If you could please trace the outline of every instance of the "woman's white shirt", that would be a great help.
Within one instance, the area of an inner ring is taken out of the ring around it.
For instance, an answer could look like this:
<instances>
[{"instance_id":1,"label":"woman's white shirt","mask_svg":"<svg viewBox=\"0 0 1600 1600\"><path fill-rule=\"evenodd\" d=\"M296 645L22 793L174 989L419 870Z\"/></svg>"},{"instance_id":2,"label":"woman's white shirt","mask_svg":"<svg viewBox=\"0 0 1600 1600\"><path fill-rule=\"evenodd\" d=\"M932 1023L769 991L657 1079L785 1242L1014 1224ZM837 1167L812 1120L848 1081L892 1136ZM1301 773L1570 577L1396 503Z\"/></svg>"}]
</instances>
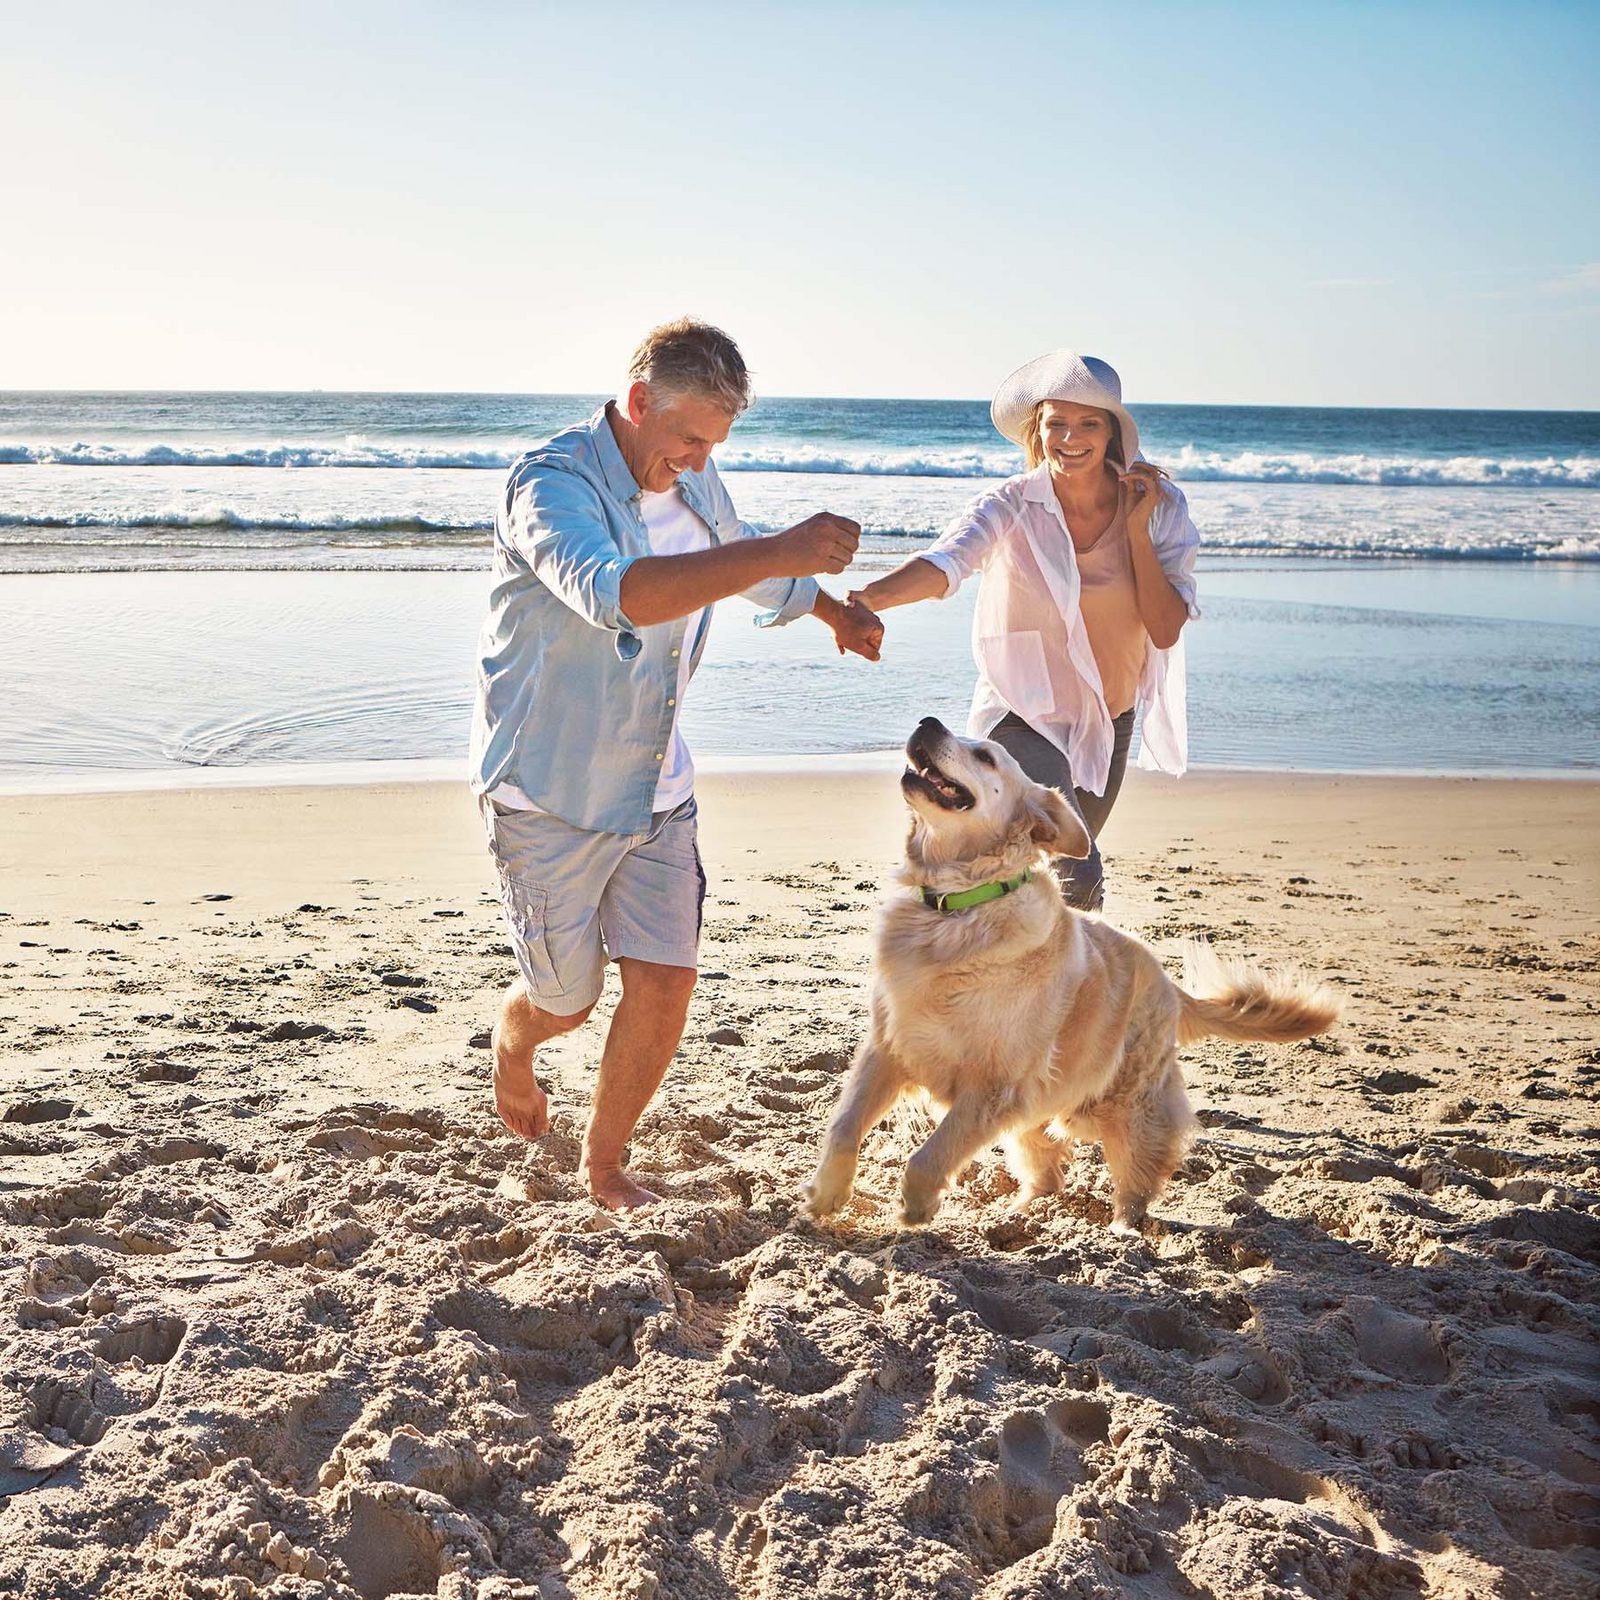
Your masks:
<instances>
[{"instance_id":1,"label":"woman's white shirt","mask_svg":"<svg viewBox=\"0 0 1600 1600\"><path fill-rule=\"evenodd\" d=\"M963 512L922 556L946 574L948 598L974 573L982 574L972 633L979 677L969 717L969 734L985 738L1010 710L1051 739L1069 759L1074 783L1096 794L1104 793L1115 735L1079 602L1081 584L1074 546L1045 465L1007 481ZM1187 765L1187 717L1182 635L1170 650L1147 646L1137 700L1142 713L1140 767L1179 775ZM1181 490L1166 482L1150 523L1151 542L1166 577L1194 617L1199 617L1193 571L1199 539Z\"/></svg>"}]
</instances>

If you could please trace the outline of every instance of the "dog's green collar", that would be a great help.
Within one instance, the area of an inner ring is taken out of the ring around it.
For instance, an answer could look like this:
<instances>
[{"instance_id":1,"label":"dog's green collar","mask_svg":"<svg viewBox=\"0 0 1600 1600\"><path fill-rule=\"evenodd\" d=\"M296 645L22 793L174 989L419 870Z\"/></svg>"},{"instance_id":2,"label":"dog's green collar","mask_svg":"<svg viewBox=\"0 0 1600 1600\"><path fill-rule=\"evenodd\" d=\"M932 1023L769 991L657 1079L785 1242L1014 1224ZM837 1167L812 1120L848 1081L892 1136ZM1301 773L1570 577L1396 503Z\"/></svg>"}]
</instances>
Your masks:
<instances>
[{"instance_id":1,"label":"dog's green collar","mask_svg":"<svg viewBox=\"0 0 1600 1600\"><path fill-rule=\"evenodd\" d=\"M989 901L1004 897L1030 881L1033 875L1033 868L1028 868L1018 875L1007 879L990 882L966 890L941 893L926 887L920 888L921 897L925 905L943 912L961 911Z\"/></svg>"}]
</instances>

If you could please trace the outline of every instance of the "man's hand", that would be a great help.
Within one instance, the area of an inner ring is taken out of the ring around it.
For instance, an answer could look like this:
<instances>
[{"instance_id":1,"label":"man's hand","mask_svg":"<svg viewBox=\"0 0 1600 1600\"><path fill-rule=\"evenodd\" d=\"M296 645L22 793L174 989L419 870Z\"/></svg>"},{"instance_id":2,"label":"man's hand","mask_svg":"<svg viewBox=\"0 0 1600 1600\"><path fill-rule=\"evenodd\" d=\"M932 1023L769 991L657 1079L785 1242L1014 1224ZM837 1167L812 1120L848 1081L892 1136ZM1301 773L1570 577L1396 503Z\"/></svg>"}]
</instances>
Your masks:
<instances>
[{"instance_id":1,"label":"man's hand","mask_svg":"<svg viewBox=\"0 0 1600 1600\"><path fill-rule=\"evenodd\" d=\"M883 623L876 614L852 594L830 620L839 653L853 652L870 661L879 661L884 633Z\"/></svg>"},{"instance_id":2,"label":"man's hand","mask_svg":"<svg viewBox=\"0 0 1600 1600\"><path fill-rule=\"evenodd\" d=\"M823 511L790 528L769 538L778 560L772 575L776 577L809 577L820 573L839 574L848 567L857 549L861 530L857 522Z\"/></svg>"}]
</instances>

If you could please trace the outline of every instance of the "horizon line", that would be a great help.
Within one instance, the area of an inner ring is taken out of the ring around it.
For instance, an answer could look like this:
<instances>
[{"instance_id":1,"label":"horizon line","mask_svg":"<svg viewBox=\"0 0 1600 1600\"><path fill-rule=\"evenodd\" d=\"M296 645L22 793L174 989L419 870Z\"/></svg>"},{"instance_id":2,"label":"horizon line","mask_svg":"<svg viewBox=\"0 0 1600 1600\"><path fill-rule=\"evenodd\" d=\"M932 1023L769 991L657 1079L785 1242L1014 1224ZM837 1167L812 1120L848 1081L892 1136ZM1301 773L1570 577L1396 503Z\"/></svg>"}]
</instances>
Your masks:
<instances>
[{"instance_id":1,"label":"horizon line","mask_svg":"<svg viewBox=\"0 0 1600 1600\"><path fill-rule=\"evenodd\" d=\"M610 391L431 388L409 389L368 388L194 387L45 387L0 388L0 397L44 395L55 396L84 395L128 396L149 395L221 396L227 395L364 397L371 396L402 398L464 396L515 399L569 399L585 401L611 397ZM1180 401L1144 399L1123 402L1130 408L1150 406L1218 409L1350 411L1515 412L1576 415L1600 415L1600 406L1513 405L1507 406L1225 401ZM819 395L775 391L757 396L750 409L754 409L763 399L826 402L898 401L934 404L989 404L987 397L874 394Z\"/></svg>"}]
</instances>

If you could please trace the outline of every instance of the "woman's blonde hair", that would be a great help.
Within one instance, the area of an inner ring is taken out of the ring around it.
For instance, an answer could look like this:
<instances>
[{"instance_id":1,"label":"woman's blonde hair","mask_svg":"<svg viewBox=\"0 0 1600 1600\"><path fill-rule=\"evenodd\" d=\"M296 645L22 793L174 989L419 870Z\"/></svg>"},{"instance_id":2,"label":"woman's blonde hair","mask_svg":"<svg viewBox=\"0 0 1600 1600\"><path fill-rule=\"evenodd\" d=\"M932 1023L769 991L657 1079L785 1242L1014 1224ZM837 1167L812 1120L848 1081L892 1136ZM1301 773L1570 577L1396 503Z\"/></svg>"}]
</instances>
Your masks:
<instances>
[{"instance_id":1,"label":"woman's blonde hair","mask_svg":"<svg viewBox=\"0 0 1600 1600\"><path fill-rule=\"evenodd\" d=\"M1043 406L1049 401L1041 401L1033 409L1021 427L1022 440L1027 470L1034 470L1045 460L1041 439ZM1107 458L1120 463L1125 470L1130 464L1124 457L1122 435L1119 420L1113 412L1094 407L1107 419L1112 434L1106 450ZM1164 478L1168 475L1157 466L1156 472Z\"/></svg>"}]
</instances>

